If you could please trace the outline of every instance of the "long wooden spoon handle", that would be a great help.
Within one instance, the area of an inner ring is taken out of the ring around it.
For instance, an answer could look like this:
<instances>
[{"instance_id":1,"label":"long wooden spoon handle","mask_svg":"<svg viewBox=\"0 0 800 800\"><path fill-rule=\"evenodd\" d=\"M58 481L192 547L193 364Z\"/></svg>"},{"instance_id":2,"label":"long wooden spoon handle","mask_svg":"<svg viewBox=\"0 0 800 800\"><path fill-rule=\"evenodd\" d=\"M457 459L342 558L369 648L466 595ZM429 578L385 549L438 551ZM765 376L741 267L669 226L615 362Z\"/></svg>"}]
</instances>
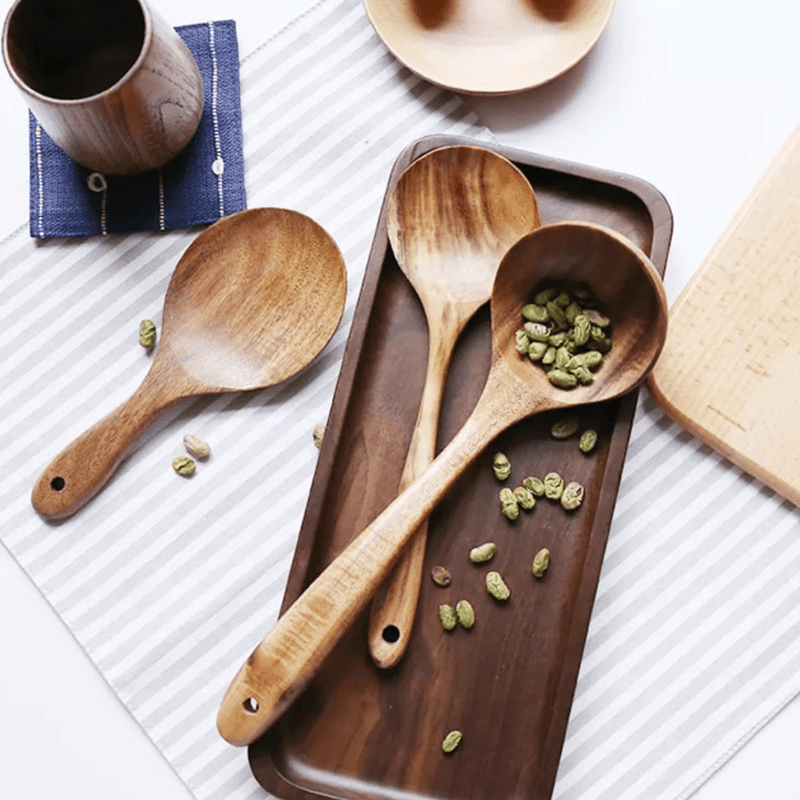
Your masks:
<instances>
[{"instance_id":1,"label":"long wooden spoon handle","mask_svg":"<svg viewBox=\"0 0 800 800\"><path fill-rule=\"evenodd\" d=\"M269 728L292 703L369 600L392 566L405 543L465 468L504 426L493 413L480 413L480 402L467 423L418 480L399 496L327 566L285 613L237 673L223 699L218 713L217 724L221 736L231 744L242 746L251 743Z\"/></svg>"},{"instance_id":2,"label":"long wooden spoon handle","mask_svg":"<svg viewBox=\"0 0 800 800\"><path fill-rule=\"evenodd\" d=\"M368 644L374 663L381 668L389 668L395 665L406 651L416 612L427 542L428 523L426 518L421 523L404 549L389 577L373 599L368 632ZM425 471L434 459L444 384L450 358L460 327L443 320L441 326L435 324L431 329L429 354L424 386L416 421L399 486L400 491L405 490Z\"/></svg>"},{"instance_id":3,"label":"long wooden spoon handle","mask_svg":"<svg viewBox=\"0 0 800 800\"><path fill-rule=\"evenodd\" d=\"M173 395L166 396L157 386L150 372L143 383L129 399L83 433L56 456L43 471L34 485L31 495L32 506L42 517L52 520L68 517L84 507L105 485L142 432L164 408L179 398Z\"/></svg>"}]
</instances>

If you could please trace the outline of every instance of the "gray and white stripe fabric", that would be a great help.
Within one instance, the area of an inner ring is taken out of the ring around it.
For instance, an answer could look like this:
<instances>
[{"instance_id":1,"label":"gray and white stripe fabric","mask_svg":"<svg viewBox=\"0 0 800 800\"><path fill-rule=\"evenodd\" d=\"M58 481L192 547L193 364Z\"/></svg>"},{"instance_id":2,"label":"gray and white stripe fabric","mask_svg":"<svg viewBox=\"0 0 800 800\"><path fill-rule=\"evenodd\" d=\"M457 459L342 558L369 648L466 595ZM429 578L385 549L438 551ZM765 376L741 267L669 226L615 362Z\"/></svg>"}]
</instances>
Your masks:
<instances>
[{"instance_id":1,"label":"gray and white stripe fabric","mask_svg":"<svg viewBox=\"0 0 800 800\"><path fill-rule=\"evenodd\" d=\"M36 243L21 228L0 243L0 316L6 340L0 354L0 500L3 542L77 638L112 688L199 800L251 800L266 796L251 775L244 750L230 748L217 735L214 721L220 698L236 670L277 617L317 457L310 431L327 416L391 162L405 145L428 132L492 139L461 98L423 82L396 63L374 35L359 0L324 0L242 62L241 75L248 205L292 207L318 220L338 242L348 266L349 293L342 326L317 362L294 381L260 392L201 398L173 408L147 434L106 487L81 513L58 525L46 525L30 508L29 489L47 460L135 390L152 359L136 342L139 320L148 317L160 324L164 292L175 264L196 233L188 231ZM669 422L643 391L635 422L555 792L557 800L675 800L686 797L800 689L800 529L798 511ZM189 481L169 469L187 431L212 442L213 454Z\"/></svg>"}]
</instances>

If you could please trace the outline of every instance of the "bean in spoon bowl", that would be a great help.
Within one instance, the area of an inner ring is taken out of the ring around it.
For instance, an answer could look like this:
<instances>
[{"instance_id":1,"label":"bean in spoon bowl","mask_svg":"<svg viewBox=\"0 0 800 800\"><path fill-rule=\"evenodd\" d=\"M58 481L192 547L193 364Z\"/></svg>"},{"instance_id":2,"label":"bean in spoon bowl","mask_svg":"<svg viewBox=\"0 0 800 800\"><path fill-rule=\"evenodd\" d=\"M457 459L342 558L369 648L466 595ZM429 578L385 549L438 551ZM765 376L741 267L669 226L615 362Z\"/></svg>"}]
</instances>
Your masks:
<instances>
[{"instance_id":1,"label":"bean in spoon bowl","mask_svg":"<svg viewBox=\"0 0 800 800\"><path fill-rule=\"evenodd\" d=\"M663 346L667 325L666 302L660 277L645 254L622 235L600 225L574 221L544 226L539 235L522 237L507 253L498 270L492 296L493 358L503 361L505 378L522 382L522 390L527 394L533 391L552 407L611 399L633 388L632 378L638 376L637 384L653 366ZM587 385L578 384L567 392L551 383L544 372L535 368L528 359L521 359L515 347L516 332L520 327L522 307L531 301L537 288L543 286L589 287L603 312L612 322L614 343L594 381Z\"/></svg>"}]
</instances>

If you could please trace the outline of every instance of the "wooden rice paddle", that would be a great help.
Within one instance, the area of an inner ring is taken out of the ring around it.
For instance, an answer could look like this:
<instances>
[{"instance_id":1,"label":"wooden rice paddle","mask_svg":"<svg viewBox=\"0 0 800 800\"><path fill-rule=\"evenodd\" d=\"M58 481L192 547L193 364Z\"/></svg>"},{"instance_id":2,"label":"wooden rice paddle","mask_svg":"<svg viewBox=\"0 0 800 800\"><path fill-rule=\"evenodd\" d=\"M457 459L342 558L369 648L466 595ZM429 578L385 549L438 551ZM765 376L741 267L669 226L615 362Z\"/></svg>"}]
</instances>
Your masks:
<instances>
[{"instance_id":1,"label":"wooden rice paddle","mask_svg":"<svg viewBox=\"0 0 800 800\"><path fill-rule=\"evenodd\" d=\"M541 224L534 190L520 170L504 157L483 148L456 145L435 150L414 162L404 171L391 193L387 208L387 229L396 259L420 299L428 325L429 341L427 369L419 409L399 487L401 491L413 482L434 459L442 396L450 358L458 338L468 320L489 300L498 264L511 245ZM389 579L373 600L368 643L375 664L385 669L396 664L407 648L417 605L426 546L427 524L424 520L403 553Z\"/></svg>"},{"instance_id":2,"label":"wooden rice paddle","mask_svg":"<svg viewBox=\"0 0 800 800\"><path fill-rule=\"evenodd\" d=\"M78 511L104 486L141 433L170 405L193 396L264 388L282 382L308 365L323 349L339 325L346 297L346 268L335 242L316 222L298 212L273 208L245 210L214 223L195 239L178 262L166 293L161 336L152 365L140 386L128 400L76 439L45 468L32 489L32 504L38 513L48 519L64 518Z\"/></svg>"},{"instance_id":3,"label":"wooden rice paddle","mask_svg":"<svg viewBox=\"0 0 800 800\"><path fill-rule=\"evenodd\" d=\"M661 280L647 256L624 237L605 227L588 223L568 222L544 226L527 235L511 248L499 266L492 294L492 351L490 371L482 395L465 425L422 475L398 497L326 567L289 608L236 674L222 701L217 718L218 731L231 745L248 745L265 732L292 703L385 578L407 541L463 471L500 432L519 420L539 412L612 399L631 390L646 376L661 351L667 331L667 306ZM588 283L613 322L614 345L593 382L567 391L552 386L543 371L515 350L515 334L520 325L520 310L540 284L549 281L559 284Z\"/></svg>"}]
</instances>

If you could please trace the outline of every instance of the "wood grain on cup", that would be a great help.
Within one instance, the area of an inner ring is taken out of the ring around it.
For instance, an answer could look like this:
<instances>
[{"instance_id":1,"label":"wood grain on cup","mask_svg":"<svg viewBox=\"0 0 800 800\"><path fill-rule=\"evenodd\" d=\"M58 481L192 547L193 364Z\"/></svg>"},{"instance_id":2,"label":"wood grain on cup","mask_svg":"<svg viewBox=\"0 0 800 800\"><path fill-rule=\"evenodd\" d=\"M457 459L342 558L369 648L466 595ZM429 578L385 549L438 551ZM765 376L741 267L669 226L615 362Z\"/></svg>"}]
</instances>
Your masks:
<instances>
[{"instance_id":1,"label":"wood grain on cup","mask_svg":"<svg viewBox=\"0 0 800 800\"><path fill-rule=\"evenodd\" d=\"M31 111L57 145L76 161L93 170L109 174L132 174L156 168L171 160L188 144L198 127L204 105L202 80L197 64L182 39L166 21L143 0L16 0L8 13L3 32L3 55L10 75L25 97Z\"/></svg>"}]
</instances>

